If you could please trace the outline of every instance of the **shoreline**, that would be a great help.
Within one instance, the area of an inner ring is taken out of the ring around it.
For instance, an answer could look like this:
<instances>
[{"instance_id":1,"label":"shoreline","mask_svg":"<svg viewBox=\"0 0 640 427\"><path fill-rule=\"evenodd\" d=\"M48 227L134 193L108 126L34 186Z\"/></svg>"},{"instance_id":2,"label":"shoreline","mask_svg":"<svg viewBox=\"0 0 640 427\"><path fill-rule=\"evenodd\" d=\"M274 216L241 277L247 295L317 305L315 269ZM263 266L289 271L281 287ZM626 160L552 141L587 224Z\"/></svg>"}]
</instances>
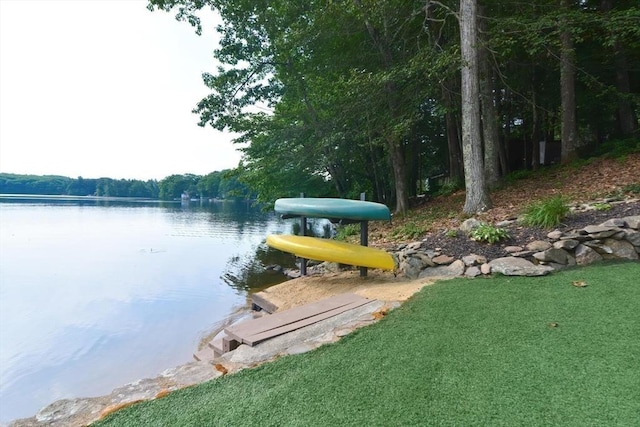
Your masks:
<instances>
[{"instance_id":1,"label":"shoreline","mask_svg":"<svg viewBox=\"0 0 640 427\"><path fill-rule=\"evenodd\" d=\"M114 389L110 394L96 397L83 397L58 400L42 408L32 417L13 420L6 424L0 423L0 427L35 427L64 425L69 426L85 426L117 410L139 402L161 398L173 391L211 380L227 374L266 363L281 354L286 354L286 350L277 354L264 353L266 359L255 363L239 363L225 356L215 360L194 361L167 369L154 378L144 378ZM393 273L376 270L369 270L367 277L359 277L359 270L349 270L335 273L327 272L310 275L288 280L256 293L267 299L278 307L278 311L313 302L341 293L351 292L373 300L378 300L377 309L384 306L388 309L398 306L424 287L442 278L435 278L412 280L405 278L395 277ZM251 309L252 292L247 297L247 303L229 316L221 321L200 339L197 350L205 348L210 340L230 324L241 321L256 312ZM339 326L328 324L324 326L324 336L314 342L313 346L307 344L306 351L328 342L333 342L345 334L344 324ZM369 320L351 321L351 326L345 330L351 331L375 321L379 318L365 313ZM333 335L331 339L326 338L327 334ZM296 345L288 342L287 346Z\"/></svg>"}]
</instances>

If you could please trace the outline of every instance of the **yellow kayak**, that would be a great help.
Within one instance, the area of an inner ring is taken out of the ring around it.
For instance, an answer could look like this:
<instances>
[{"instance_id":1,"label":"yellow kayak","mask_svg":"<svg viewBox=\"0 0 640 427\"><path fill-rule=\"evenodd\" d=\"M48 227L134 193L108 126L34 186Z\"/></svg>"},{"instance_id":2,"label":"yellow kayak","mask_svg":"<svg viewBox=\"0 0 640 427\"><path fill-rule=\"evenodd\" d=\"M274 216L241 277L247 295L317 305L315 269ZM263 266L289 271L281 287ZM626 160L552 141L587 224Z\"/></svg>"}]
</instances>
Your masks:
<instances>
[{"instance_id":1,"label":"yellow kayak","mask_svg":"<svg viewBox=\"0 0 640 427\"><path fill-rule=\"evenodd\" d=\"M323 261L335 262L354 266L393 270L395 267L395 263L391 255L387 252L383 250L332 240L305 236L285 235L268 235L266 241L267 245L285 252L292 253L301 258Z\"/></svg>"}]
</instances>

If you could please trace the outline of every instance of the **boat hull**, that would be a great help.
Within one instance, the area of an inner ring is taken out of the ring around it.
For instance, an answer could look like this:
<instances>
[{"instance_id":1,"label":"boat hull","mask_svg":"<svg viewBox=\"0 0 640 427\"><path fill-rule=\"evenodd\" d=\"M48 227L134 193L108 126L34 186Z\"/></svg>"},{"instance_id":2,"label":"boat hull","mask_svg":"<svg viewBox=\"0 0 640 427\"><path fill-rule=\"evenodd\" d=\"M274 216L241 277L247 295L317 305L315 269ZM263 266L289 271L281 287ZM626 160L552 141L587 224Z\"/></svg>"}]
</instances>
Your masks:
<instances>
[{"instance_id":1,"label":"boat hull","mask_svg":"<svg viewBox=\"0 0 640 427\"><path fill-rule=\"evenodd\" d=\"M345 219L357 221L382 220L391 221L391 214L388 207L379 203L364 201L347 199L331 198L282 198L275 201L274 210L282 215L318 218L330 218Z\"/></svg>"},{"instance_id":2,"label":"boat hull","mask_svg":"<svg viewBox=\"0 0 640 427\"><path fill-rule=\"evenodd\" d=\"M392 256L387 252L383 250L332 240L305 236L281 235L268 235L266 242L268 246L290 253L302 258L322 261L335 262L349 265L387 270L395 270L395 263Z\"/></svg>"}]
</instances>

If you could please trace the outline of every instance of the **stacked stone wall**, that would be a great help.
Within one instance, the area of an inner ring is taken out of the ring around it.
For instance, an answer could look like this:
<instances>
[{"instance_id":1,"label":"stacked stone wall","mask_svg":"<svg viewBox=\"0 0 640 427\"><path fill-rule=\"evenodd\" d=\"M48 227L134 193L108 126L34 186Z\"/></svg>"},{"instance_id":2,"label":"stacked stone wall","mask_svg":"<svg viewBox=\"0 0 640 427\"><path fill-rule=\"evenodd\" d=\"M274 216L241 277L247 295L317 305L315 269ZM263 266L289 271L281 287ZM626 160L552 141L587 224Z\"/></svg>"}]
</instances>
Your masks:
<instances>
[{"instance_id":1,"label":"stacked stone wall","mask_svg":"<svg viewBox=\"0 0 640 427\"><path fill-rule=\"evenodd\" d=\"M565 232L555 230L549 233L546 241L540 240L534 241L523 247L513 246L505 248L505 256L491 260L481 255L471 253L460 260L436 250L425 248L426 242L414 242L404 245L392 254L397 258L399 274L412 279L440 276L464 276L472 277L494 273L509 275L532 276L545 275L553 271L576 265L586 265L605 260L640 260L640 215L610 219L603 223ZM469 224L463 224L462 230Z\"/></svg>"}]
</instances>

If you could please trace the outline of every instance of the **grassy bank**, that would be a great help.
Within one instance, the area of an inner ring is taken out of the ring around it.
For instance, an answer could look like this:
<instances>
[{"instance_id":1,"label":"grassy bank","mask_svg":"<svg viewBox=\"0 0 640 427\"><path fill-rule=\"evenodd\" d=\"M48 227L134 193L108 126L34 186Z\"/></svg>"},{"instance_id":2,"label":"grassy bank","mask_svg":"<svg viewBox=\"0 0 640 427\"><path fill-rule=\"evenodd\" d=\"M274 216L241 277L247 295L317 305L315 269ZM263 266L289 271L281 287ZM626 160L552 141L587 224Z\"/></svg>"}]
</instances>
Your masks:
<instances>
[{"instance_id":1,"label":"grassy bank","mask_svg":"<svg viewBox=\"0 0 640 427\"><path fill-rule=\"evenodd\" d=\"M640 264L629 262L574 269L539 278L498 277L491 279L457 279L439 283L427 288L378 323L355 332L336 343L306 354L282 358L266 365L173 393L162 399L133 406L111 415L96 426L178 425L183 426L295 425L300 426L352 425L356 426L423 425L638 425L640 405ZM584 281L588 287L572 287L572 281Z\"/></svg>"}]
</instances>

